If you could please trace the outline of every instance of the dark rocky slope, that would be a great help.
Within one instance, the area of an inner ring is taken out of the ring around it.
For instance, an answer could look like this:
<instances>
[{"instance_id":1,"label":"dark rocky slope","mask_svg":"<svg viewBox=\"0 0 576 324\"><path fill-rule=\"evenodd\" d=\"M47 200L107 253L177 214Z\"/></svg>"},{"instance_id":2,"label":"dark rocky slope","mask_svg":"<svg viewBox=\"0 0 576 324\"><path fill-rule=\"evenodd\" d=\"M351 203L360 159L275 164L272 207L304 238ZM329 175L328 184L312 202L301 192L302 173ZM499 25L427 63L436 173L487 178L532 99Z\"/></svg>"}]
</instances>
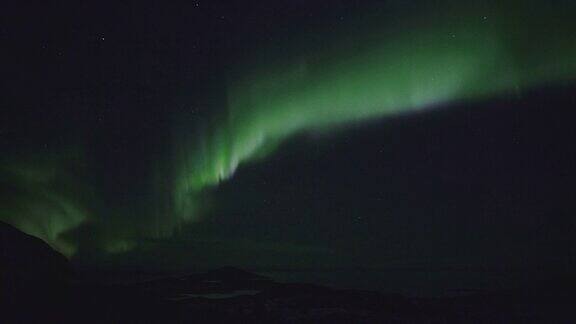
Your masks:
<instances>
[{"instance_id":1,"label":"dark rocky slope","mask_svg":"<svg viewBox=\"0 0 576 324\"><path fill-rule=\"evenodd\" d=\"M62 314L65 300L70 288L69 282L71 273L71 268L66 258L43 241L35 237L28 235L5 223L0 223L0 306L4 319L8 316L26 321L38 318L46 320L55 320Z\"/></svg>"}]
</instances>

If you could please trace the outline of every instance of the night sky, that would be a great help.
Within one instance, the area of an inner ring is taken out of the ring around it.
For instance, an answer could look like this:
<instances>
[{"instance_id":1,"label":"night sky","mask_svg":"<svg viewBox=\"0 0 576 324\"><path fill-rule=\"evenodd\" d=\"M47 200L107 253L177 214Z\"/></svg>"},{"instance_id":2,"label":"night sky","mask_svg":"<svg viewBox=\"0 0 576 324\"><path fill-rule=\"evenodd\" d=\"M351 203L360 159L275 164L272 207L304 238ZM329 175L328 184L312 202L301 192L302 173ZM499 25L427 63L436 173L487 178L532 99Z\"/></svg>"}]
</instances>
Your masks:
<instances>
[{"instance_id":1,"label":"night sky","mask_svg":"<svg viewBox=\"0 0 576 324\"><path fill-rule=\"evenodd\" d=\"M75 262L83 266L177 271L231 265L256 269L419 269L433 272L443 269L516 269L554 274L575 270L574 212L576 85L576 4L571 1L300 1L217 1L174 3L144 1L107 4L53 1L35 5L9 1L0 8L0 29L2 72L0 114L0 219L42 239Z\"/></svg>"}]
</instances>

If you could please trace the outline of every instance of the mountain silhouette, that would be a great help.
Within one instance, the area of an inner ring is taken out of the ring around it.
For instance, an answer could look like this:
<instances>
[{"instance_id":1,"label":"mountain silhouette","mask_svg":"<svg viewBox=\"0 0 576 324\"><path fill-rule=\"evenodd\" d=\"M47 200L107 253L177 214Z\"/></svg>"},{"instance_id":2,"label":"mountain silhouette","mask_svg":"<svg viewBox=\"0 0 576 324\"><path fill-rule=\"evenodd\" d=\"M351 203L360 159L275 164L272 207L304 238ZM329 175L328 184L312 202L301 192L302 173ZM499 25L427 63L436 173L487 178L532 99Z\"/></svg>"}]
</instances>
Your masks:
<instances>
[{"instance_id":1,"label":"mountain silhouette","mask_svg":"<svg viewBox=\"0 0 576 324\"><path fill-rule=\"evenodd\" d=\"M17 317L28 322L40 315L46 320L55 319L61 314L64 299L68 292L71 273L71 267L67 259L61 254L52 249L49 245L40 239L24 233L9 224L0 223L0 309L6 314Z\"/></svg>"}]
</instances>

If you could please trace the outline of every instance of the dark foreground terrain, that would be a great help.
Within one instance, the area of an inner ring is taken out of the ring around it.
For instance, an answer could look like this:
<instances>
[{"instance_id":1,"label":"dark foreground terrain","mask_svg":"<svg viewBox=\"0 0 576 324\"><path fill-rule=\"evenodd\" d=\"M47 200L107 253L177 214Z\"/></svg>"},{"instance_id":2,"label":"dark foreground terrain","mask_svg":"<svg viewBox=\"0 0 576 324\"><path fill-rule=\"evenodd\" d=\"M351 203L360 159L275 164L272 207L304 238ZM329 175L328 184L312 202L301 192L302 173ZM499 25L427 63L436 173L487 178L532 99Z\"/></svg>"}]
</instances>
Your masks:
<instances>
[{"instance_id":1,"label":"dark foreground terrain","mask_svg":"<svg viewBox=\"0 0 576 324\"><path fill-rule=\"evenodd\" d=\"M572 280L553 280L522 289L476 293L459 297L418 299L367 291L338 290L311 284L278 283L266 277L233 268L223 268L205 273L134 282L129 284L103 284L96 281L79 280L73 273L66 259L40 240L25 234L6 224L0 224L0 323L129 323L133 322L154 323L188 322L209 323L217 322L234 323L270 322L289 323L531 323L569 323L576 319L574 305L576 285Z\"/></svg>"}]
</instances>

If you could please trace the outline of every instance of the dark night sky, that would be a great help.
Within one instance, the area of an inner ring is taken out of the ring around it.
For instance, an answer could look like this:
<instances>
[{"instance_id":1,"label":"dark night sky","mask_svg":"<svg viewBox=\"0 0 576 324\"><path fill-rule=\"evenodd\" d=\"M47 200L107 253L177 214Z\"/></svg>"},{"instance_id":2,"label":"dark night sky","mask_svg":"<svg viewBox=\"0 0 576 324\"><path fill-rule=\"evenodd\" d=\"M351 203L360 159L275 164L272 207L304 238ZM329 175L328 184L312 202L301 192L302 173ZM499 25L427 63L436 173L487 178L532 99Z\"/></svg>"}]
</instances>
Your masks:
<instances>
[{"instance_id":1,"label":"dark night sky","mask_svg":"<svg viewBox=\"0 0 576 324\"><path fill-rule=\"evenodd\" d=\"M0 217L64 250L73 245L72 259L85 265L177 270L230 265L258 268L395 268L440 269L445 268L542 269L552 274L574 268L574 216L575 114L574 59L558 60L564 82L554 83L555 75L536 85L533 73L520 74L514 91L477 90L483 97L473 100L475 89L431 109L349 123L332 130L332 124L305 125L302 131L278 135L278 147L260 159L246 158L232 177L197 194L202 203L202 214L194 221L167 225L171 235L150 235L156 224L164 224L165 202L174 198L163 190L174 185L175 146L173 138L181 125L217 124L227 105L237 99L226 91L231 78L254 67L253 61L279 54L304 60L310 73L327 73L323 55L346 47L362 53L372 51L366 44L399 32L412 17L442 15L441 7L430 1L216 1L192 1L182 4L143 1L108 4L55 1L35 5L8 1L0 10L2 53L0 132L1 159ZM517 72L548 63L558 49L574 40L570 35L547 35L545 23L527 32L529 37L552 39L548 53L521 47L523 40L511 22L511 50ZM385 21L382 34L362 32L370 25L359 17ZM574 7L559 0L541 10L555 12ZM52 214L64 210L66 222L45 224ZM559 23L550 30L576 27L555 17L541 21ZM525 10L535 15L540 2L528 1ZM260 64L262 71L271 64L288 69L281 60ZM487 20L498 13L486 9L477 16ZM415 23L409 33L423 34L426 24L421 29ZM241 137L239 130L232 128L230 138ZM517 2L495 6L505 11ZM76 218L76 205L87 215ZM353 41L361 33L362 47ZM479 84L489 84L479 72ZM41 217L33 208L47 211Z\"/></svg>"}]
</instances>

